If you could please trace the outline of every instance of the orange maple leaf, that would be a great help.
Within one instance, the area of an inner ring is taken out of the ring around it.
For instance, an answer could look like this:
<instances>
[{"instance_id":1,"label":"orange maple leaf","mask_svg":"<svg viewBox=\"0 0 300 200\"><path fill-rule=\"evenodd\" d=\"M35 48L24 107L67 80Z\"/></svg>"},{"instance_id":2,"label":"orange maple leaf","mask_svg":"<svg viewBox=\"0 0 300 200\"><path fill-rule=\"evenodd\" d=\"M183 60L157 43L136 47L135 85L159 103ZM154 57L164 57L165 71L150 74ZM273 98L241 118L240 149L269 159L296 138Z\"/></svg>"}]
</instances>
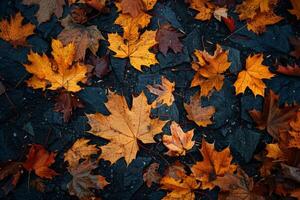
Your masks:
<instances>
[{"instance_id":1,"label":"orange maple leaf","mask_svg":"<svg viewBox=\"0 0 300 200\"><path fill-rule=\"evenodd\" d=\"M108 144L101 147L102 153L100 157L113 163L114 163L121 158L124 157L127 164L130 164L136 156L139 149L138 144L138 140L146 144L155 142L153 137L161 132L163 126L167 123L158 119L150 119L151 105L147 104L147 99L144 93L141 93L138 97L134 97L133 100L131 109L130 110L124 97L113 93L110 93L108 97L108 101L105 105L111 114L106 116L99 113L87 115L91 129L89 132L92 134L109 140Z\"/></svg>"},{"instance_id":2,"label":"orange maple leaf","mask_svg":"<svg viewBox=\"0 0 300 200\"><path fill-rule=\"evenodd\" d=\"M30 149L26 157L27 157L26 161L23 164L24 168L30 172L34 170L35 174L42 178L52 179L53 177L59 174L55 172L55 171L49 168L55 161L55 159L56 153L50 152L52 153L48 153L48 151L41 145L37 144L33 144Z\"/></svg>"},{"instance_id":3,"label":"orange maple leaf","mask_svg":"<svg viewBox=\"0 0 300 200\"><path fill-rule=\"evenodd\" d=\"M214 144L210 144L203 139L202 142L201 153L203 157L203 161L198 162L194 165L193 165L191 169L197 180L201 181L201 188L204 189L213 189L215 185L213 182L215 180L219 177L221 177L228 173L231 174L235 171L237 166L233 164L231 164L232 158L229 147L220 152L216 151L214 148Z\"/></svg>"},{"instance_id":4,"label":"orange maple leaf","mask_svg":"<svg viewBox=\"0 0 300 200\"><path fill-rule=\"evenodd\" d=\"M76 51L73 42L65 46L58 40L52 40L52 53L53 59L48 57L44 54L41 56L38 54L31 51L28 56L28 60L32 63L28 64L24 64L27 71L33 74L32 78L27 81L28 86L38 89L42 88L44 91L49 84L51 86L47 88L51 90L56 90L60 88L63 88L68 91L73 92L77 92L81 90L81 88L78 84L78 82L85 82L86 78L87 68L86 66L82 64L77 62L73 64L74 57Z\"/></svg>"},{"instance_id":5,"label":"orange maple leaf","mask_svg":"<svg viewBox=\"0 0 300 200\"><path fill-rule=\"evenodd\" d=\"M228 69L231 63L229 62L228 61L228 51L223 51L223 50L220 45L217 44L217 46L213 56L208 53L209 52L196 50L194 53L197 58L197 61L192 62L192 67L196 72L193 79L191 83L191 87L199 86L201 87L201 91L200 96L209 96L213 89L216 89L217 91L221 90L224 81L224 77L223 73Z\"/></svg>"},{"instance_id":6,"label":"orange maple leaf","mask_svg":"<svg viewBox=\"0 0 300 200\"><path fill-rule=\"evenodd\" d=\"M23 25L22 26L22 22L24 18L21 14L22 13L18 13L13 17L9 20L10 21L3 19L0 23L0 38L12 44L14 47L19 46L25 45L27 44L26 40L28 36L33 35L34 33L35 26L34 25L30 23Z\"/></svg>"},{"instance_id":7,"label":"orange maple leaf","mask_svg":"<svg viewBox=\"0 0 300 200\"><path fill-rule=\"evenodd\" d=\"M265 83L261 80L264 79L271 79L274 75L269 71L268 67L262 64L263 60L263 55L261 54L256 54L252 56L249 56L246 60L246 70L241 70L243 71L239 72L238 77L235 83L234 82L234 86L236 90L236 94L243 93L244 93L247 87L253 92L255 96L258 95L264 96L264 91L266 87Z\"/></svg>"},{"instance_id":8,"label":"orange maple leaf","mask_svg":"<svg viewBox=\"0 0 300 200\"><path fill-rule=\"evenodd\" d=\"M185 152L189 150L194 146L195 142L196 141L192 141L193 136L194 134L194 130L191 130L185 133L182 129L176 122L172 122L170 128L172 136L167 135L163 135L163 143L169 150L166 154L170 156L183 156L187 153Z\"/></svg>"}]
</instances>

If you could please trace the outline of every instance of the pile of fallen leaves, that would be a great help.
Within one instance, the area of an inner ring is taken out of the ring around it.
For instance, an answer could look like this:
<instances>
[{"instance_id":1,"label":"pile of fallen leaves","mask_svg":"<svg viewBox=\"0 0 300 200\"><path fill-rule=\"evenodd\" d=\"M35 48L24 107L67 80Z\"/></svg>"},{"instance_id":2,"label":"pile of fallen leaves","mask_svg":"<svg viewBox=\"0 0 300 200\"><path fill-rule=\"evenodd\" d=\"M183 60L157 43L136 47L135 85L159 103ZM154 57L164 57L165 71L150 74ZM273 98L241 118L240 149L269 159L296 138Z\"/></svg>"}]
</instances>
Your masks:
<instances>
[{"instance_id":1,"label":"pile of fallen leaves","mask_svg":"<svg viewBox=\"0 0 300 200\"><path fill-rule=\"evenodd\" d=\"M46 119L41 126L49 126L49 132L42 142L35 138L33 124L26 123L21 129L31 134L28 141L23 143L22 152L17 158L6 160L0 169L1 188L5 198L10 198L25 181L28 188L33 188L41 193L52 193L54 184L64 192L62 196L75 196L79 199L164 199L168 200L217 199L237 200L242 199L256 200L269 199L300 199L300 108L299 103L300 85L296 86L300 76L300 41L299 36L300 0L245 0L239 3L234 0L188 0L184 1L134 0L23 0L14 2L15 8L11 16L2 16L0 27L1 48L15 61L21 51L26 51L26 58L19 62L25 74L14 87L4 74L0 74L0 96L7 100L17 115L3 123L13 127L24 114L19 112L9 94L20 87L46 102L50 101L54 120L61 117L62 121L58 129ZM132 182L114 185L118 169L122 169L119 175L131 173L143 182L135 191L138 195L124 196L113 191L121 191L127 188L116 189ZM218 30L222 30L224 38L211 41L206 38L205 30L213 23L216 28L213 33L218 37ZM48 144L53 130L60 129L58 140L63 147L59 148ZM41 51L32 43L35 37L41 37L48 47ZM290 42L292 51L278 50L281 40ZM234 108L238 110L234 114L238 120L229 123L227 118ZM242 40L241 55L234 47L237 40ZM285 23L291 24L292 28L277 28ZM79 115L84 123L75 127ZM92 104L97 106L91 113L87 106ZM146 159L142 167L137 164L142 157ZM70 140L64 141L62 134L69 134ZM266 38L273 38L273 42L264 45ZM143 191L147 191L155 196L142 196ZM287 40L284 31L293 33ZM75 134L79 126L84 134ZM94 94L90 89L104 92ZM202 25L203 33L196 31ZM289 8L281 11L282 4ZM50 31L58 27L55 35ZM185 10L173 13L172 9ZM287 81L280 83L279 77ZM74 133L63 133L71 129ZM0 135L6 133L0 129ZM182 26L185 22L189 28ZM290 86L290 79L294 85Z\"/></svg>"}]
</instances>

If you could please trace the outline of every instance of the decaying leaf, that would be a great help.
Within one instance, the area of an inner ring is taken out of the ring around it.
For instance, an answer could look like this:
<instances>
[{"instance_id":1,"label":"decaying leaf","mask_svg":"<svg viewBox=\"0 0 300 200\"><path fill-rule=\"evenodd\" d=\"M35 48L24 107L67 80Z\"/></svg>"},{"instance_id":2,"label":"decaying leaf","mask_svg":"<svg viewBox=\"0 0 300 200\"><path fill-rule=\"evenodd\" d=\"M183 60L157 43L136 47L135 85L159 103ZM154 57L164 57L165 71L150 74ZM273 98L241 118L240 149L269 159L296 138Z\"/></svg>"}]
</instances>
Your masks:
<instances>
[{"instance_id":1,"label":"decaying leaf","mask_svg":"<svg viewBox=\"0 0 300 200\"><path fill-rule=\"evenodd\" d=\"M285 75L291 76L295 76L300 77L300 65L299 67L296 63L294 66L287 65L286 67L281 65L278 66L277 71L278 72Z\"/></svg>"},{"instance_id":2,"label":"decaying leaf","mask_svg":"<svg viewBox=\"0 0 300 200\"><path fill-rule=\"evenodd\" d=\"M297 114L298 106L289 106L279 107L278 102L279 98L271 89L270 92L265 96L264 105L262 112L254 109L249 112L251 116L256 123L258 129L262 130L266 129L271 136L278 141L279 137L279 131L288 131L290 127L289 124L291 120L295 118L296 114Z\"/></svg>"},{"instance_id":3,"label":"decaying leaf","mask_svg":"<svg viewBox=\"0 0 300 200\"><path fill-rule=\"evenodd\" d=\"M41 89L45 90L46 88L52 90L56 90L60 88L63 88L68 91L73 92L77 92L81 90L81 88L78 84L78 82L84 82L86 78L87 68L86 66L82 64L77 62L73 63L76 51L75 49L75 45L71 43L65 46L58 40L52 39L52 53L53 59L48 57L44 54L41 56L38 54L31 51L28 56L28 60L32 63L28 64L23 64L28 72L34 74L27 82L28 86L32 87L35 89Z\"/></svg>"},{"instance_id":4,"label":"decaying leaf","mask_svg":"<svg viewBox=\"0 0 300 200\"><path fill-rule=\"evenodd\" d=\"M162 83L160 84L155 84L154 86L148 85L147 87L151 93L156 95L158 96L156 100L153 102L153 106L154 108L159 106L165 104L168 106L170 106L172 105L174 101L174 97L172 93L175 89L175 84L174 82L170 82L167 78L163 77L162 78Z\"/></svg>"},{"instance_id":5,"label":"decaying leaf","mask_svg":"<svg viewBox=\"0 0 300 200\"><path fill-rule=\"evenodd\" d=\"M60 34L58 35L58 39L65 45L72 43L75 45L76 51L74 59L74 61L80 61L84 60L86 52L88 48L95 56L97 52L99 47L99 40L104 38L101 33L97 28L98 27L94 25L86 27L82 25L74 23L71 17L67 16L66 18L62 20L62 24L64 28Z\"/></svg>"},{"instance_id":6,"label":"decaying leaf","mask_svg":"<svg viewBox=\"0 0 300 200\"><path fill-rule=\"evenodd\" d=\"M50 153L41 145L37 144L33 144L30 149L26 157L27 157L26 161L23 163L23 167L30 172L34 171L36 175L42 178L52 179L55 176L59 174L54 171L54 170L49 168L55 161L55 159L56 153L50 152Z\"/></svg>"},{"instance_id":7,"label":"decaying leaf","mask_svg":"<svg viewBox=\"0 0 300 200\"><path fill-rule=\"evenodd\" d=\"M214 148L214 144L210 144L203 139L202 142L201 153L203 157L203 161L198 162L194 165L193 165L191 169L197 180L201 181L201 188L204 189L213 189L215 185L213 181L220 177L222 177L226 175L227 174L233 174L236 169L237 166L231 163L233 157L231 155L229 147L228 147L220 152L216 151Z\"/></svg>"},{"instance_id":8,"label":"decaying leaf","mask_svg":"<svg viewBox=\"0 0 300 200\"><path fill-rule=\"evenodd\" d=\"M97 168L97 163L93 162L89 160L82 161L79 165L74 168L68 168L69 171L73 178L72 179L67 185L70 194L76 196L81 200L93 199L93 197L95 197L93 193L90 189L92 188L97 189L103 189L106 185L110 184L104 179L106 178L100 175L95 175L91 174L91 171L96 168Z\"/></svg>"},{"instance_id":9,"label":"decaying leaf","mask_svg":"<svg viewBox=\"0 0 300 200\"><path fill-rule=\"evenodd\" d=\"M57 18L58 18L62 17L63 11L63 7L65 4L65 0L23 0L22 3L26 5L30 5L37 4L39 5L39 9L35 16L36 16L39 23L42 23L47 21L51 19L52 14L55 14Z\"/></svg>"},{"instance_id":10,"label":"decaying leaf","mask_svg":"<svg viewBox=\"0 0 300 200\"><path fill-rule=\"evenodd\" d=\"M143 175L143 179L145 183L146 182L147 187L151 187L153 183L159 183L161 179L161 176L157 171L159 167L159 164L157 163L152 163L146 170Z\"/></svg>"},{"instance_id":11,"label":"decaying leaf","mask_svg":"<svg viewBox=\"0 0 300 200\"><path fill-rule=\"evenodd\" d=\"M91 141L90 140L82 138L77 140L76 141L73 145L64 155L64 161L68 162L70 168L77 168L75 167L79 164L79 160L81 159L85 159L89 158L92 154L97 154L99 150L95 145L87 144Z\"/></svg>"},{"instance_id":12,"label":"decaying leaf","mask_svg":"<svg viewBox=\"0 0 300 200\"><path fill-rule=\"evenodd\" d=\"M290 0L291 3L293 7L293 9L288 10L289 12L297 17L297 20L300 20L300 2L297 0Z\"/></svg>"},{"instance_id":13,"label":"decaying leaf","mask_svg":"<svg viewBox=\"0 0 300 200\"><path fill-rule=\"evenodd\" d=\"M194 134L194 130L191 130L185 133L182 129L176 122L172 122L170 128L172 136L167 135L163 135L163 143L169 150L166 154L170 156L183 156L187 153L185 152L189 150L194 146L195 142L196 141L192 141L193 136Z\"/></svg>"},{"instance_id":14,"label":"decaying leaf","mask_svg":"<svg viewBox=\"0 0 300 200\"><path fill-rule=\"evenodd\" d=\"M86 64L88 64L92 66L93 70L93 74L97 76L97 77L101 79L108 74L111 70L109 66L110 62L110 57L107 55L104 56L100 58L97 56L93 56L95 55L91 54L87 57L86 62Z\"/></svg>"},{"instance_id":15,"label":"decaying leaf","mask_svg":"<svg viewBox=\"0 0 300 200\"><path fill-rule=\"evenodd\" d=\"M113 163L114 163L121 158L124 157L127 165L131 163L132 160L136 158L137 153L139 149L138 144L138 140L146 144L155 142L153 138L154 136L162 131L162 127L166 124L166 121L162 121L158 118L154 119L150 118L151 105L147 104L147 99L144 93L142 93L137 97L133 97L132 106L130 110L124 97L110 92L108 96L108 101L105 105L111 114L106 116L99 113L87 115L91 129L89 132L92 134L109 140L108 144L101 147L102 153L100 157Z\"/></svg>"},{"instance_id":16,"label":"decaying leaf","mask_svg":"<svg viewBox=\"0 0 300 200\"><path fill-rule=\"evenodd\" d=\"M14 47L19 46L25 45L27 44L26 40L28 36L33 35L34 33L35 26L34 25L30 23L22 25L22 22L24 18L21 14L22 13L17 13L16 15L9 20L5 20L0 21L0 38L12 44Z\"/></svg>"},{"instance_id":17,"label":"decaying leaf","mask_svg":"<svg viewBox=\"0 0 300 200\"><path fill-rule=\"evenodd\" d=\"M296 119L290 122L290 124L291 130L289 130L289 134L291 138L290 138L289 142L288 147L294 147L300 149L300 110L299 112L298 110Z\"/></svg>"},{"instance_id":18,"label":"decaying leaf","mask_svg":"<svg viewBox=\"0 0 300 200\"><path fill-rule=\"evenodd\" d=\"M263 60L263 55L261 54L256 54L252 56L250 55L246 60L246 70L241 70L243 71L239 72L238 77L235 83L234 82L234 86L236 90L236 94L243 93L244 93L247 87L253 92L255 96L258 95L264 96L264 93L266 86L262 79L271 79L274 75L269 71L268 67L262 64Z\"/></svg>"},{"instance_id":19,"label":"decaying leaf","mask_svg":"<svg viewBox=\"0 0 300 200\"><path fill-rule=\"evenodd\" d=\"M0 179L1 181L5 179L7 179L6 180L3 186L2 184L2 189L6 195L14 189L19 181L21 176L23 167L21 162L9 162L0 167Z\"/></svg>"},{"instance_id":20,"label":"decaying leaf","mask_svg":"<svg viewBox=\"0 0 300 200\"><path fill-rule=\"evenodd\" d=\"M140 71L142 71L141 67L142 65L148 67L151 65L158 63L158 62L154 54L149 51L149 49L157 43L155 39L156 33L156 31L147 31L141 35L138 39L126 41L121 36L116 33L110 34L108 36L108 40L110 44L109 48L117 54L113 55L118 58L129 58L130 62L131 65L136 69Z\"/></svg>"},{"instance_id":21,"label":"decaying leaf","mask_svg":"<svg viewBox=\"0 0 300 200\"><path fill-rule=\"evenodd\" d=\"M169 49L171 49L175 52L173 53L178 53L182 52L183 46L179 38L183 36L184 36L184 34L179 32L169 24L163 24L159 29L156 36L156 40L158 41L160 53L161 51L166 57L168 50Z\"/></svg>"},{"instance_id":22,"label":"decaying leaf","mask_svg":"<svg viewBox=\"0 0 300 200\"><path fill-rule=\"evenodd\" d=\"M224 80L224 76L223 74L229 67L231 63L229 62L228 61L228 51L224 51L218 43L215 51L213 56L208 53L209 52L196 50L194 53L197 59L197 61L192 62L192 67L196 72L193 79L191 83L191 87L201 86L201 91L200 96L209 96L213 89L220 91L223 85Z\"/></svg>"},{"instance_id":23,"label":"decaying leaf","mask_svg":"<svg viewBox=\"0 0 300 200\"><path fill-rule=\"evenodd\" d=\"M291 37L293 38L290 38L290 42L294 47L294 51L290 52L290 55L293 56L298 59L300 58L300 38L295 37Z\"/></svg>"},{"instance_id":24,"label":"decaying leaf","mask_svg":"<svg viewBox=\"0 0 300 200\"><path fill-rule=\"evenodd\" d=\"M214 122L211 121L211 118L215 112L215 107L211 106L203 107L201 105L201 98L199 94L196 94L190 98L190 104L188 104L184 103L184 107L188 115L187 116L188 119L195 122L198 126L206 127Z\"/></svg>"},{"instance_id":25,"label":"decaying leaf","mask_svg":"<svg viewBox=\"0 0 300 200\"><path fill-rule=\"evenodd\" d=\"M144 11L145 7L143 0L121 0L121 2L120 4L122 9L122 13L125 14L129 14L133 17L136 17Z\"/></svg>"}]
</instances>

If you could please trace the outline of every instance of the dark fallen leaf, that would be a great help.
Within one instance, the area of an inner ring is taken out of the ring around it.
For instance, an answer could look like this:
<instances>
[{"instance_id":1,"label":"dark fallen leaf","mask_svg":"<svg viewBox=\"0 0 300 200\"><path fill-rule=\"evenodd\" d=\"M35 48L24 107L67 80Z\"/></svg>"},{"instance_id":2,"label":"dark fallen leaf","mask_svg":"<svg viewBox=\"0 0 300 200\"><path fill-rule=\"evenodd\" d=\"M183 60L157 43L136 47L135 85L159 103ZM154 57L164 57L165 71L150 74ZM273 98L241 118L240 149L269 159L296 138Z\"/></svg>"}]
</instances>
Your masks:
<instances>
[{"instance_id":1,"label":"dark fallen leaf","mask_svg":"<svg viewBox=\"0 0 300 200\"><path fill-rule=\"evenodd\" d=\"M295 76L300 77L300 65L299 67L296 63L294 66L289 66L291 65L285 66L287 67L280 65L278 66L277 71L278 72L285 75L291 76Z\"/></svg>"},{"instance_id":2,"label":"dark fallen leaf","mask_svg":"<svg viewBox=\"0 0 300 200\"><path fill-rule=\"evenodd\" d=\"M92 66L93 66L94 69L93 74L97 76L97 77L101 79L111 71L109 67L110 62L109 57L110 56L106 55L100 58L91 54L89 54L87 59L86 63Z\"/></svg>"},{"instance_id":3,"label":"dark fallen leaf","mask_svg":"<svg viewBox=\"0 0 300 200\"><path fill-rule=\"evenodd\" d=\"M74 7L71 12L71 14L70 14L74 23L81 24L85 24L83 23L87 22L88 19L86 9L79 7Z\"/></svg>"},{"instance_id":4,"label":"dark fallen leaf","mask_svg":"<svg viewBox=\"0 0 300 200\"><path fill-rule=\"evenodd\" d=\"M294 51L290 52L290 56L291 55L298 59L300 58L300 38L292 37L290 38L290 42L294 47Z\"/></svg>"},{"instance_id":5,"label":"dark fallen leaf","mask_svg":"<svg viewBox=\"0 0 300 200\"><path fill-rule=\"evenodd\" d=\"M54 111L63 113L64 117L64 122L68 122L71 116L73 111L78 108L83 108L84 106L82 102L74 95L68 92L61 92L59 96L56 99L56 103L54 109Z\"/></svg>"},{"instance_id":6,"label":"dark fallen leaf","mask_svg":"<svg viewBox=\"0 0 300 200\"><path fill-rule=\"evenodd\" d=\"M40 192L44 192L46 187L46 186L42 179L41 178L37 178L35 179L30 181L30 186L34 188L38 191Z\"/></svg>"},{"instance_id":7,"label":"dark fallen leaf","mask_svg":"<svg viewBox=\"0 0 300 200\"><path fill-rule=\"evenodd\" d=\"M6 90L6 89L3 83L0 81L0 95L4 94Z\"/></svg>"},{"instance_id":8,"label":"dark fallen leaf","mask_svg":"<svg viewBox=\"0 0 300 200\"><path fill-rule=\"evenodd\" d=\"M227 18L223 17L222 18L222 19L225 24L230 31L230 32L234 32L236 28L234 18L230 17Z\"/></svg>"},{"instance_id":9,"label":"dark fallen leaf","mask_svg":"<svg viewBox=\"0 0 300 200\"><path fill-rule=\"evenodd\" d=\"M8 162L10 163L6 163L3 167L0 168L0 180L2 180L8 177L9 177L5 182L3 186L2 185L2 189L6 195L13 190L19 181L22 171L23 167L21 162Z\"/></svg>"}]
</instances>

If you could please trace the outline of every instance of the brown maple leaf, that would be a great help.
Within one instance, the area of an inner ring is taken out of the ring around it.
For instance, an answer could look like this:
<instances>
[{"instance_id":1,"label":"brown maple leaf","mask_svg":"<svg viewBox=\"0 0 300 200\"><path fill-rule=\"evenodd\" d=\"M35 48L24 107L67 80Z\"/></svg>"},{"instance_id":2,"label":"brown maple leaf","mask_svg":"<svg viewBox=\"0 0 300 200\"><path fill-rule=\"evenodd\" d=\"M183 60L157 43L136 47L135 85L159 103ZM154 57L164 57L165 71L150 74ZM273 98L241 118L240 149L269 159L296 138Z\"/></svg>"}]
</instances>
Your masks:
<instances>
[{"instance_id":1,"label":"brown maple leaf","mask_svg":"<svg viewBox=\"0 0 300 200\"><path fill-rule=\"evenodd\" d=\"M22 3L26 5L30 5L37 4L39 5L39 9L35 16L36 16L39 23L42 23L47 21L51 18L52 14L55 14L57 18L58 18L62 17L63 11L63 7L65 4L65 0L23 0Z\"/></svg>"},{"instance_id":2,"label":"brown maple leaf","mask_svg":"<svg viewBox=\"0 0 300 200\"><path fill-rule=\"evenodd\" d=\"M269 134L275 139L278 141L279 137L279 131L288 131L290 127L289 126L290 121L295 118L298 108L298 106L289 106L279 107L278 102L279 98L271 89L270 91L266 96L264 102L264 106L262 111L253 110L249 111L250 114L253 119L256 123L258 129L262 130L266 129Z\"/></svg>"},{"instance_id":3,"label":"brown maple leaf","mask_svg":"<svg viewBox=\"0 0 300 200\"><path fill-rule=\"evenodd\" d=\"M290 55L298 59L300 58L300 38L295 37L291 37L290 39L290 43L294 46L294 51L290 52Z\"/></svg>"},{"instance_id":4,"label":"brown maple leaf","mask_svg":"<svg viewBox=\"0 0 300 200\"><path fill-rule=\"evenodd\" d=\"M34 171L36 175L42 178L52 179L55 176L59 174L55 172L55 171L49 168L55 161L55 159L56 153L51 152L50 154L42 145L37 144L33 144L30 149L26 157L27 157L26 161L23 163L23 167L30 172Z\"/></svg>"},{"instance_id":5,"label":"brown maple leaf","mask_svg":"<svg viewBox=\"0 0 300 200\"><path fill-rule=\"evenodd\" d=\"M285 75L291 76L295 76L300 77L300 65L299 67L296 63L294 66L289 65L285 66L280 65L278 66L277 71L278 72Z\"/></svg>"},{"instance_id":6,"label":"brown maple leaf","mask_svg":"<svg viewBox=\"0 0 300 200\"><path fill-rule=\"evenodd\" d=\"M101 147L100 146L102 153L100 157L111 162L112 164L124 156L127 165L131 163L133 159L135 159L139 149L138 144L138 140L146 144L155 142L153 137L161 132L163 127L166 123L166 121L162 121L158 118L154 119L150 119L151 105L147 104L147 99L144 93L141 93L138 97L134 97L133 100L131 109L130 110L124 97L110 92L108 97L108 101L105 105L111 114L107 116L99 113L87 115L91 129L89 132L94 135L109 140L109 143Z\"/></svg>"},{"instance_id":7,"label":"brown maple leaf","mask_svg":"<svg viewBox=\"0 0 300 200\"><path fill-rule=\"evenodd\" d=\"M191 168L192 171L197 180L201 181L201 188L204 189L213 189L215 185L213 181L217 179L218 177L222 177L226 175L227 174L231 174L235 171L237 166L231 163L233 157L231 155L229 147L228 147L220 152L216 151L214 148L214 144L207 143L203 138L202 142L202 146L200 150L203 157L203 161L198 162L194 165Z\"/></svg>"},{"instance_id":8,"label":"brown maple leaf","mask_svg":"<svg viewBox=\"0 0 300 200\"><path fill-rule=\"evenodd\" d=\"M156 36L156 40L158 41L160 53L161 51L166 57L168 50L169 49L171 49L175 52L173 53L178 53L182 52L184 46L181 42L179 38L183 36L184 36L184 34L177 31L169 24L163 24L159 29Z\"/></svg>"},{"instance_id":9,"label":"brown maple leaf","mask_svg":"<svg viewBox=\"0 0 300 200\"><path fill-rule=\"evenodd\" d=\"M196 72L193 79L191 83L191 87L193 87L200 86L201 90L200 96L209 96L213 89L219 91L223 88L224 77L223 73L229 68L231 63L229 62L228 61L228 51L224 51L218 43L215 51L213 56L208 53L209 52L196 50L194 53L197 59L197 61L192 62L192 67Z\"/></svg>"},{"instance_id":10,"label":"brown maple leaf","mask_svg":"<svg viewBox=\"0 0 300 200\"><path fill-rule=\"evenodd\" d=\"M159 167L159 164L157 163L152 163L146 170L143 175L143 179L145 183L146 182L147 187L151 187L153 183L159 183L161 179L161 176L157 171Z\"/></svg>"},{"instance_id":11,"label":"brown maple leaf","mask_svg":"<svg viewBox=\"0 0 300 200\"><path fill-rule=\"evenodd\" d=\"M34 25L30 23L22 25L22 22L24 18L21 14L22 13L18 13L13 17L9 20L10 21L3 19L5 20L0 21L0 38L12 44L14 47L26 45L27 44L26 40L28 36L33 35L34 33L35 26Z\"/></svg>"},{"instance_id":12,"label":"brown maple leaf","mask_svg":"<svg viewBox=\"0 0 300 200\"><path fill-rule=\"evenodd\" d=\"M187 116L188 119L195 122L198 126L206 127L214 122L211 121L211 118L215 112L215 107L211 106L202 107L201 104L201 98L199 94L196 94L190 98L190 104L188 104L184 103L184 107L187 112L188 115Z\"/></svg>"},{"instance_id":13,"label":"brown maple leaf","mask_svg":"<svg viewBox=\"0 0 300 200\"><path fill-rule=\"evenodd\" d=\"M194 130L191 130L185 133L182 129L176 122L172 122L170 128L172 136L167 135L163 135L163 143L169 150L166 154L170 156L183 156L187 153L185 152L189 150L194 146L195 142L196 141L192 141L193 136L194 134Z\"/></svg>"}]
</instances>

